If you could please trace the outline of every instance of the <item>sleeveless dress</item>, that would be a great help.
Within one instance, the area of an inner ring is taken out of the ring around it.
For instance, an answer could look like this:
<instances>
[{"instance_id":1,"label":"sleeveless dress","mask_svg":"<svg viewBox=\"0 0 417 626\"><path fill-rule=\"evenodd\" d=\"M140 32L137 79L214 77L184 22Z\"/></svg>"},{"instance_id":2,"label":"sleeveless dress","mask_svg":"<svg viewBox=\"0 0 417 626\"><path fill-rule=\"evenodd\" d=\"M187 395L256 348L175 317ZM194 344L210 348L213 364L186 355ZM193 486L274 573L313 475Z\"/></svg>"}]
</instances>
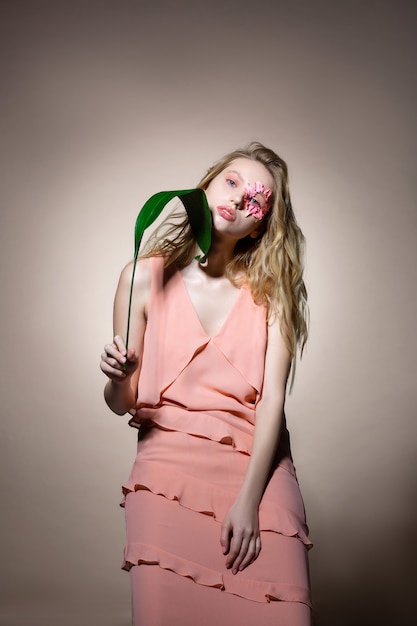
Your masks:
<instances>
[{"instance_id":1,"label":"sleeveless dress","mask_svg":"<svg viewBox=\"0 0 417 626\"><path fill-rule=\"evenodd\" d=\"M206 334L195 311L180 272L174 268L164 270L161 256L150 258L152 279L150 300L136 411L129 425L139 428L137 455L127 483L123 486L127 536L123 567L131 573L134 620L135 626L205 626L235 623L240 625L309 626L311 618L307 552L310 547L303 503L291 457L288 432L284 423L274 464L259 509L262 549L256 561L235 576L226 567L220 544L221 523L241 487L250 456L256 416L256 405L261 395L267 337L266 308L255 304L248 289L243 286L221 330L213 338Z\"/></svg>"}]
</instances>

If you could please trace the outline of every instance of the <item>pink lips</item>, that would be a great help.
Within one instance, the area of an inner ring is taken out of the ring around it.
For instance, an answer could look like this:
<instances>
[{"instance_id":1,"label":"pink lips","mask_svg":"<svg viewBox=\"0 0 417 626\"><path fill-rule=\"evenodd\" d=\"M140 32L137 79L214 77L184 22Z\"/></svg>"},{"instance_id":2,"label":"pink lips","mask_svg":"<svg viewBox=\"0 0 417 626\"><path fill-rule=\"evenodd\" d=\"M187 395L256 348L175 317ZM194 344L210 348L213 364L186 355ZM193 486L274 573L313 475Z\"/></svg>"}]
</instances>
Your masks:
<instances>
[{"instance_id":1,"label":"pink lips","mask_svg":"<svg viewBox=\"0 0 417 626\"><path fill-rule=\"evenodd\" d=\"M235 221L236 217L236 210L227 206L218 206L217 209L218 212L221 217L228 221Z\"/></svg>"}]
</instances>

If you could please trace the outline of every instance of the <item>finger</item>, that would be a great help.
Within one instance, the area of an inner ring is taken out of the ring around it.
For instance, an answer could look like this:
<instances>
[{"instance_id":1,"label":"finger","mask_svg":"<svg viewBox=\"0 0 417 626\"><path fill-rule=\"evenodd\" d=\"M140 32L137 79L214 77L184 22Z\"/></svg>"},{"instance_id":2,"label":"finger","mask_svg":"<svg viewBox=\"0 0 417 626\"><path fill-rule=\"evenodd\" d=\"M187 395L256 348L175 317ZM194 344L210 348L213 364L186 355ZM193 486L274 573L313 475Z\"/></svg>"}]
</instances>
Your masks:
<instances>
[{"instance_id":1,"label":"finger","mask_svg":"<svg viewBox=\"0 0 417 626\"><path fill-rule=\"evenodd\" d=\"M221 529L220 540L220 542L222 549L223 554L227 554L230 548L231 527L230 523L226 520L222 523Z\"/></svg>"},{"instance_id":2,"label":"finger","mask_svg":"<svg viewBox=\"0 0 417 626\"><path fill-rule=\"evenodd\" d=\"M108 355L102 355L100 366L103 372L107 375L111 375L115 374L119 376L120 374L125 372L124 366L116 360L107 356Z\"/></svg>"},{"instance_id":3,"label":"finger","mask_svg":"<svg viewBox=\"0 0 417 626\"><path fill-rule=\"evenodd\" d=\"M113 340L115 345L122 355L125 356L126 354L126 348L123 340L120 335L116 335Z\"/></svg>"},{"instance_id":4,"label":"finger","mask_svg":"<svg viewBox=\"0 0 417 626\"><path fill-rule=\"evenodd\" d=\"M230 543L230 550L228 556L226 560L226 567L229 569L234 568L235 562L240 552L244 538L242 533L234 533Z\"/></svg>"},{"instance_id":5,"label":"finger","mask_svg":"<svg viewBox=\"0 0 417 626\"><path fill-rule=\"evenodd\" d=\"M256 545L256 539L254 536L250 541L247 550L246 554L239 564L236 563L235 565L238 569L238 571L242 571L244 569L249 565L255 560L257 555L256 550L257 550Z\"/></svg>"},{"instance_id":6,"label":"finger","mask_svg":"<svg viewBox=\"0 0 417 626\"><path fill-rule=\"evenodd\" d=\"M120 355L112 356L105 352L103 352L101 356L101 361L109 366L109 367L121 369L123 364L120 361Z\"/></svg>"},{"instance_id":7,"label":"finger","mask_svg":"<svg viewBox=\"0 0 417 626\"><path fill-rule=\"evenodd\" d=\"M134 348L129 348L127 354L127 360L130 362L135 362L137 359L136 352Z\"/></svg>"},{"instance_id":8,"label":"finger","mask_svg":"<svg viewBox=\"0 0 417 626\"><path fill-rule=\"evenodd\" d=\"M243 536L240 546L239 551L234 560L232 566L232 573L235 574L239 571L240 566L244 559L245 559L248 552L251 540L251 536Z\"/></svg>"},{"instance_id":9,"label":"finger","mask_svg":"<svg viewBox=\"0 0 417 626\"><path fill-rule=\"evenodd\" d=\"M105 353L104 359L108 361L108 357L112 358L116 361L121 364L124 364L126 360L125 356L123 355L115 345L116 344L107 344L104 348L104 355Z\"/></svg>"},{"instance_id":10,"label":"finger","mask_svg":"<svg viewBox=\"0 0 417 626\"><path fill-rule=\"evenodd\" d=\"M114 378L121 379L126 377L125 373L121 367L116 361L116 366L112 366L107 359L102 359L100 363L100 367L104 374L105 374L110 378Z\"/></svg>"},{"instance_id":11,"label":"finger","mask_svg":"<svg viewBox=\"0 0 417 626\"><path fill-rule=\"evenodd\" d=\"M259 555L262 547L261 538L259 534L258 535L256 538L256 552L254 561Z\"/></svg>"}]
</instances>

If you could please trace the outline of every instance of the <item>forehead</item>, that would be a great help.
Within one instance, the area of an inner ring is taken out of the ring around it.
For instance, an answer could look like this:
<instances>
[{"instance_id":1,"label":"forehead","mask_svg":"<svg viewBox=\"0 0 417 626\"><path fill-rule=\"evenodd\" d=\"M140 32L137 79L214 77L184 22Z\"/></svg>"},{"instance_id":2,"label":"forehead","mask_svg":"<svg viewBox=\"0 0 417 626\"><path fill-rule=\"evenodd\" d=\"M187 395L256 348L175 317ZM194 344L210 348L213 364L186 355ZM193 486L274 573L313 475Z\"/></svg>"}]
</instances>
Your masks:
<instances>
[{"instance_id":1,"label":"forehead","mask_svg":"<svg viewBox=\"0 0 417 626\"><path fill-rule=\"evenodd\" d=\"M242 157L243 158L238 158L231 162L225 169L225 171L233 171L237 173L242 180L244 184L252 184L259 181L267 188L272 190L274 187L274 179L269 171L261 162Z\"/></svg>"}]
</instances>

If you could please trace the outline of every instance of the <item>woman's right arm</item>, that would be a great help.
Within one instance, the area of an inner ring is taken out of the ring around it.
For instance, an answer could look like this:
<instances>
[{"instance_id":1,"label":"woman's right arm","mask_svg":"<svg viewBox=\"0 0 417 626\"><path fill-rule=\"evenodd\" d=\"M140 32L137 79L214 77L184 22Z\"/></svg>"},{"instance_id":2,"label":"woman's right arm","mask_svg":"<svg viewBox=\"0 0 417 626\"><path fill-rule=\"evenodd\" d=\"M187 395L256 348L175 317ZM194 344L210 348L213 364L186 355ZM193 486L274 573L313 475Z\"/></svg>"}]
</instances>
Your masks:
<instances>
[{"instance_id":1,"label":"woman's right arm","mask_svg":"<svg viewBox=\"0 0 417 626\"><path fill-rule=\"evenodd\" d=\"M126 351L125 336L127 325L129 298L133 266L133 262L129 263L121 273L114 301L113 320L113 329L114 335L113 342L105 346L101 358L100 367L109 379L105 386L104 395L106 402L111 410L120 416L136 406L138 382L142 360L144 332L145 332L151 280L149 259L141 259L137 264L135 275L131 308L128 352Z\"/></svg>"}]
</instances>

